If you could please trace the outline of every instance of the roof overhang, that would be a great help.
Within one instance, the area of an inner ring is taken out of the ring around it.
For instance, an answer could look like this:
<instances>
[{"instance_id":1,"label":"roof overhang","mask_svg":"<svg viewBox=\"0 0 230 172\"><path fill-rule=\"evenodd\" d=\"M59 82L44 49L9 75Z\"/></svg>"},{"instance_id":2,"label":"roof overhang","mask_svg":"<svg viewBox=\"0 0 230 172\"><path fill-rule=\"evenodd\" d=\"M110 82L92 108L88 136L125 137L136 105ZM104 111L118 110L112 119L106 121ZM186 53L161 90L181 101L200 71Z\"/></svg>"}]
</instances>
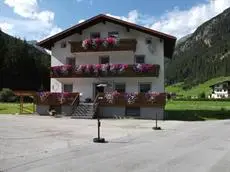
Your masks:
<instances>
[{"instance_id":1,"label":"roof overhang","mask_svg":"<svg viewBox=\"0 0 230 172\"><path fill-rule=\"evenodd\" d=\"M116 24L121 25L127 28L127 30L132 29L157 37L163 40L164 42L164 56L169 58L173 58L172 57L174 50L176 41L176 37L166 34L138 25L109 16L102 14L100 14L74 26L67 29L61 32L41 41L37 43L37 45L50 50L54 43L58 41L74 34L77 33L81 34L83 30L98 23L103 22L103 23L108 22Z\"/></svg>"}]
</instances>

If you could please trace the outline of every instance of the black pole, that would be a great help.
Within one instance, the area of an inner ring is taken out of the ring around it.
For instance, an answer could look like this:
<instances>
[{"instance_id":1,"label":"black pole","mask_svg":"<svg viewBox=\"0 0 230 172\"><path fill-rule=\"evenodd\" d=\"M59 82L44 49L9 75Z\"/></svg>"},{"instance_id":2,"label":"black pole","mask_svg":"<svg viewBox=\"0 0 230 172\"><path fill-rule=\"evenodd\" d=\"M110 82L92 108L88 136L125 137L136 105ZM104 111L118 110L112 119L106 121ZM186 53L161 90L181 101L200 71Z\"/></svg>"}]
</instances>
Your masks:
<instances>
[{"instance_id":1,"label":"black pole","mask_svg":"<svg viewBox=\"0 0 230 172\"><path fill-rule=\"evenodd\" d=\"M157 112L156 115L156 128L158 128L157 125Z\"/></svg>"},{"instance_id":2,"label":"black pole","mask_svg":"<svg viewBox=\"0 0 230 172\"><path fill-rule=\"evenodd\" d=\"M158 127L158 114L156 113L155 125L156 126L151 129L157 130L161 130L161 127Z\"/></svg>"},{"instance_id":3,"label":"black pole","mask_svg":"<svg viewBox=\"0 0 230 172\"><path fill-rule=\"evenodd\" d=\"M99 114L97 119L98 121L98 140L100 140L100 121Z\"/></svg>"},{"instance_id":4,"label":"black pole","mask_svg":"<svg viewBox=\"0 0 230 172\"><path fill-rule=\"evenodd\" d=\"M106 143L105 139L100 137L100 129L101 125L99 112L97 112L97 122L98 134L97 138L95 138L94 137L93 142L98 143Z\"/></svg>"}]
</instances>

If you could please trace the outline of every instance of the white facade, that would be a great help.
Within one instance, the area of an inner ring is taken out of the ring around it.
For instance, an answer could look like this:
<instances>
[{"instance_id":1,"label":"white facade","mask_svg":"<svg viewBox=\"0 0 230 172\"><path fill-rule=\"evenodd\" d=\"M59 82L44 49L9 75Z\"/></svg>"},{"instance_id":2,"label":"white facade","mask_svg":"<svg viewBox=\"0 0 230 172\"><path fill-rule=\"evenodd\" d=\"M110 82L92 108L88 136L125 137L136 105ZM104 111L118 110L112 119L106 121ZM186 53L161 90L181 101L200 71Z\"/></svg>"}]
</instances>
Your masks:
<instances>
[{"instance_id":1,"label":"white facade","mask_svg":"<svg viewBox=\"0 0 230 172\"><path fill-rule=\"evenodd\" d=\"M70 57L74 57L76 60L76 64L99 64L99 56L109 56L111 64L134 64L134 55L145 55L145 63L150 64L156 64L160 65L160 71L158 77L132 77L126 78L122 77L104 78L103 77L99 78L51 78L51 92L62 92L64 84L73 84L73 92L79 92L83 94L82 98L93 98L95 95L94 84L102 82L107 81L111 84L111 87L106 89L112 89L115 83L124 83L126 86L126 92L139 92L139 83L151 83L151 91L164 92L164 42L158 38L132 29L128 32L126 27L107 22L105 23L99 23L82 31L81 35L76 33L66 38L55 43L51 50L52 51L51 66L63 65L66 64L66 58ZM81 41L85 39L90 37L90 32L100 32L101 37L104 38L108 37L108 32L112 32L115 31L119 33L119 39L128 38L136 39L137 41L136 51L122 51L100 52L91 52L71 53L69 41ZM152 44L146 44L146 38L152 38ZM61 42L66 41L66 47L61 49Z\"/></svg>"},{"instance_id":2,"label":"white facade","mask_svg":"<svg viewBox=\"0 0 230 172\"><path fill-rule=\"evenodd\" d=\"M217 84L213 86L213 93L212 93L210 98L220 99L221 98L227 98L229 97L228 93L229 95L228 91L227 87L228 87L227 83L224 82L224 83Z\"/></svg>"}]
</instances>

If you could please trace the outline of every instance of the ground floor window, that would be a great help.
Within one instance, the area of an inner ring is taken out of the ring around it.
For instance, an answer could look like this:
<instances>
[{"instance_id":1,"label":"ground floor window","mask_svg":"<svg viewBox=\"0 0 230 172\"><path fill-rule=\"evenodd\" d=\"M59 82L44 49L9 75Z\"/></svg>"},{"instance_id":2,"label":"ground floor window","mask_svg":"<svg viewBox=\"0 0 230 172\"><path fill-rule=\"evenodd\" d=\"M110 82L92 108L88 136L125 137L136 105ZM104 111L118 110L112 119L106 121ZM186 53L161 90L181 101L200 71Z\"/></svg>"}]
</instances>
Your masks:
<instances>
[{"instance_id":1,"label":"ground floor window","mask_svg":"<svg viewBox=\"0 0 230 172\"><path fill-rule=\"evenodd\" d=\"M121 92L122 93L126 92L126 87L125 83L115 83L114 88L114 90L118 91L116 92Z\"/></svg>"},{"instance_id":2,"label":"ground floor window","mask_svg":"<svg viewBox=\"0 0 230 172\"><path fill-rule=\"evenodd\" d=\"M135 117L140 116L140 107L126 107L126 116L134 116Z\"/></svg>"},{"instance_id":3,"label":"ground floor window","mask_svg":"<svg viewBox=\"0 0 230 172\"><path fill-rule=\"evenodd\" d=\"M67 92L73 92L73 85L71 84L64 84L64 90L62 91Z\"/></svg>"},{"instance_id":4,"label":"ground floor window","mask_svg":"<svg viewBox=\"0 0 230 172\"><path fill-rule=\"evenodd\" d=\"M139 86L139 92L144 93L145 93L151 90L151 83L140 83Z\"/></svg>"}]
</instances>

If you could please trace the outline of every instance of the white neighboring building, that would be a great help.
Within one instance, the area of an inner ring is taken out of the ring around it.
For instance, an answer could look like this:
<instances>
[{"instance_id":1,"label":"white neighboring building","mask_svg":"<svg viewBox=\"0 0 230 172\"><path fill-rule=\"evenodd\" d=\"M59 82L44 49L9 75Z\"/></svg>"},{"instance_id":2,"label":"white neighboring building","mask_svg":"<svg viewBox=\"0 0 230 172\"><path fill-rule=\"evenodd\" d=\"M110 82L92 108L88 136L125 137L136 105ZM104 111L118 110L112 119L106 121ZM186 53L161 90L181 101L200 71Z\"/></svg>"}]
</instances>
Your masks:
<instances>
[{"instance_id":1,"label":"white neighboring building","mask_svg":"<svg viewBox=\"0 0 230 172\"><path fill-rule=\"evenodd\" d=\"M229 91L230 81L226 81L222 82L215 84L209 87L213 88L211 89L213 90L211 96L210 94L210 98L219 99L224 98L228 98L229 96Z\"/></svg>"},{"instance_id":2,"label":"white neighboring building","mask_svg":"<svg viewBox=\"0 0 230 172\"><path fill-rule=\"evenodd\" d=\"M56 69L55 66L62 66L68 64L74 66L84 66L87 64L127 64L131 70L133 64L149 64L154 65L155 74L149 75L152 72L147 72L147 74L137 75L133 71L133 74L123 75L101 77L92 76L78 75L58 76L53 74L51 77L51 81L50 92L76 92L81 93L81 99L82 101L88 98L94 100L98 92L104 92L104 93L116 90L120 92L136 93L145 92L154 92L163 93L165 92L164 83L164 58L172 58L176 39L175 37L134 24L101 14L74 26L46 39L38 43L38 45L52 51L51 64L52 70ZM109 37L114 37L120 40L116 48L82 49L82 41L87 39L106 38ZM152 106L151 109L142 108L141 105L134 107L138 108L140 113L146 111L152 112L159 111L163 119L163 111L165 103L159 102L156 106ZM118 115L125 115L128 107L125 104L124 107L116 106L110 107L108 106L104 107L103 114L113 111L119 111ZM96 86L99 84L105 84L108 86L103 89Z\"/></svg>"}]
</instances>

